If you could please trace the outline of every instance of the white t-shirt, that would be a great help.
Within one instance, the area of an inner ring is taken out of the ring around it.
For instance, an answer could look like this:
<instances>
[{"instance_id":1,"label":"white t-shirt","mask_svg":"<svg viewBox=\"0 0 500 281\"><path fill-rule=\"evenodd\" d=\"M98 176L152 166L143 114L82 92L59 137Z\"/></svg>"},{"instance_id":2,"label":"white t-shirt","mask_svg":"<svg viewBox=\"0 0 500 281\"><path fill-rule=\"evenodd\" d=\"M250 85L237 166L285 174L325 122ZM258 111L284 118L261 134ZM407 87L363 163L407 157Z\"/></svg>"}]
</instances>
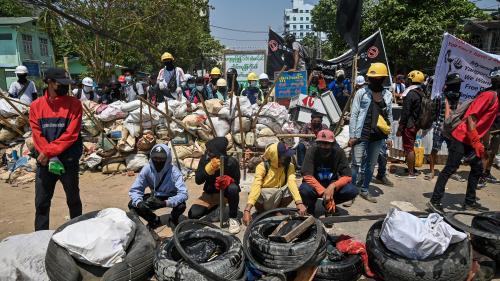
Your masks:
<instances>
[{"instance_id":1,"label":"white t-shirt","mask_svg":"<svg viewBox=\"0 0 500 281\"><path fill-rule=\"evenodd\" d=\"M125 94L126 100L126 102L131 102L137 99L137 95L144 96L144 90L142 84L138 82L132 82L135 83L137 92L136 90L135 92L133 85L128 83L123 86L123 90Z\"/></svg>"},{"instance_id":2,"label":"white t-shirt","mask_svg":"<svg viewBox=\"0 0 500 281\"><path fill-rule=\"evenodd\" d=\"M36 95L37 91L34 82L29 80L29 83L26 89L20 98L19 97L18 95L24 86L19 83L18 81L14 82L10 85L9 91L9 95L20 100L20 102L22 102L29 105L33 102L33 95Z\"/></svg>"},{"instance_id":3,"label":"white t-shirt","mask_svg":"<svg viewBox=\"0 0 500 281\"><path fill-rule=\"evenodd\" d=\"M90 100L90 96L88 92L87 94L82 88L81 90L81 94L80 99L81 101ZM72 90L73 96L77 97L78 91L79 89L77 88ZM93 101L97 102L99 98L97 94L94 91L94 96Z\"/></svg>"}]
</instances>

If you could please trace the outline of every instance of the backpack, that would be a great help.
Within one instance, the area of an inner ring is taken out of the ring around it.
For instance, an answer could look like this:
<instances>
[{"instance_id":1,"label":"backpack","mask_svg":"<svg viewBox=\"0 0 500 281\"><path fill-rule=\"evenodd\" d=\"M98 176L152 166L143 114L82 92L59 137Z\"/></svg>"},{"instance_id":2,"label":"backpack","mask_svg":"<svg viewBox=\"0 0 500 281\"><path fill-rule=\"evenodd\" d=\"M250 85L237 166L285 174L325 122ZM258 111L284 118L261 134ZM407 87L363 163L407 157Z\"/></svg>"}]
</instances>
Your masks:
<instances>
[{"instance_id":1,"label":"backpack","mask_svg":"<svg viewBox=\"0 0 500 281\"><path fill-rule=\"evenodd\" d=\"M421 90L417 90L417 91L421 98L421 103L419 115L415 122L415 126L420 129L426 130L431 128L433 123L436 112L436 101L432 99L430 94L425 92Z\"/></svg>"}]
</instances>

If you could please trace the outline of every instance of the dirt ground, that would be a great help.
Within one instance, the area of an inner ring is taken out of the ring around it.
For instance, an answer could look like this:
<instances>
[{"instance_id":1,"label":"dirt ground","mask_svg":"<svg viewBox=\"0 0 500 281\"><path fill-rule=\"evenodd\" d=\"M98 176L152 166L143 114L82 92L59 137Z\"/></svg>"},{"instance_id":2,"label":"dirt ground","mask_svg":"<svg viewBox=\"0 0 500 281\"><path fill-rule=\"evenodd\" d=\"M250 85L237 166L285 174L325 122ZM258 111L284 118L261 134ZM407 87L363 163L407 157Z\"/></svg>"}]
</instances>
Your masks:
<instances>
[{"instance_id":1,"label":"dirt ground","mask_svg":"<svg viewBox=\"0 0 500 281\"><path fill-rule=\"evenodd\" d=\"M393 206L398 206L408 209L425 210L425 205L432 193L436 178L431 181L425 180L422 173L417 179L411 180L397 177L390 173L389 178L395 183L395 187L387 187L375 184L371 184L371 189L378 199L378 204L370 203L360 198L356 199L355 204L349 208L338 206L341 215L352 215L385 214ZM5 183L0 183L0 197L3 201L0 205L0 239L17 234L33 232L34 228L34 183L26 185L13 187ZM110 207L115 207L127 210L128 199L128 190L135 178L124 175L109 176L98 173L85 172L80 179L80 187L84 213ZM52 203L50 223L50 228L55 229L70 217L65 201L65 196L62 186L58 184ZM329 230L333 234L347 234L364 241L368 230L374 221L362 221L336 224ZM459 210L460 205L463 201L466 184L450 180L446 189L446 195L443 202L446 208L450 210ZM500 210L500 185L489 184L487 187L476 192L481 203L493 210ZM189 195L188 210L192 203L201 193L203 187L195 185L193 177L187 181ZM247 174L247 180L242 183L242 190L240 198L240 212L244 209L253 174ZM172 232L168 226L158 229L160 236L170 236ZM463 167L459 172L463 176L467 177L468 167ZM496 177L500 177L500 171L495 170L491 171ZM238 236L242 239L244 231L244 227ZM159 214L169 213L169 208ZM425 172L428 167L423 167ZM187 215L187 209L184 215Z\"/></svg>"}]
</instances>

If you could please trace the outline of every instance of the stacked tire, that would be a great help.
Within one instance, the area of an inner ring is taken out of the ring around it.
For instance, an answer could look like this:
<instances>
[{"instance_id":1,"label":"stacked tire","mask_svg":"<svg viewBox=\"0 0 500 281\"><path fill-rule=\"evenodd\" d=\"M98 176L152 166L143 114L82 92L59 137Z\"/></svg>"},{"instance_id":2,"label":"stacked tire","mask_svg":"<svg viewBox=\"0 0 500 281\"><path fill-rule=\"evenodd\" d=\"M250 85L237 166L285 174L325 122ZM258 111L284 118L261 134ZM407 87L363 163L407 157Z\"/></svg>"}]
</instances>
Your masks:
<instances>
[{"instance_id":1,"label":"stacked tire","mask_svg":"<svg viewBox=\"0 0 500 281\"><path fill-rule=\"evenodd\" d=\"M317 265L326 257L326 245L327 235L322 227L317 228L315 224L295 240L289 243L276 242L269 239L268 237L283 220L283 217L271 217L263 219L256 223L250 231L249 244L253 257L262 265L272 269L285 270L296 267L298 264Z\"/></svg>"},{"instance_id":2,"label":"stacked tire","mask_svg":"<svg viewBox=\"0 0 500 281\"><path fill-rule=\"evenodd\" d=\"M329 280L344 281L354 281L359 279L363 271L363 264L360 255L349 255L340 253L336 248L335 238L331 236L328 236L327 243L327 255L320 263L314 279L314 281L325 281Z\"/></svg>"},{"instance_id":3,"label":"stacked tire","mask_svg":"<svg viewBox=\"0 0 500 281\"><path fill-rule=\"evenodd\" d=\"M239 239L234 236L217 229L204 227L206 228L188 230L181 232L178 238L183 248L191 258L207 270L227 279L235 280L243 275L245 267L243 249L242 245ZM155 273L158 280L163 281L208 281L208 278L188 265L182 258L175 247L173 239L167 239L162 243L157 251L154 263Z\"/></svg>"},{"instance_id":4,"label":"stacked tire","mask_svg":"<svg viewBox=\"0 0 500 281\"><path fill-rule=\"evenodd\" d=\"M153 262L156 245L152 235L136 215L127 212L127 216L136 224L136 230L133 239L126 252L127 253L123 261L114 265L110 268L95 266L82 263L74 259L65 248L58 245L52 240L49 243L45 259L45 263L47 274L52 281L77 281L94 280L99 279L103 281L135 281L148 280L153 274ZM87 220L96 216L99 211L95 211L85 214L66 222L57 229L54 234L60 232L66 227L77 222Z\"/></svg>"},{"instance_id":5,"label":"stacked tire","mask_svg":"<svg viewBox=\"0 0 500 281\"><path fill-rule=\"evenodd\" d=\"M380 234L383 221L379 221L372 226L367 235L366 245L369 258L369 264L371 268L382 280L391 281L458 281L466 279L471 268L472 258L471 247L468 239L450 245L446 251L442 255L422 260L412 260L396 254L387 249L380 238Z\"/></svg>"},{"instance_id":6,"label":"stacked tire","mask_svg":"<svg viewBox=\"0 0 500 281\"><path fill-rule=\"evenodd\" d=\"M482 237L472 235L472 243L474 250L494 260L498 269L500 265L500 240L496 239L489 239ZM495 234L500 236L500 212L487 212L482 214L479 216L475 216L472 220L472 227L479 230Z\"/></svg>"}]
</instances>

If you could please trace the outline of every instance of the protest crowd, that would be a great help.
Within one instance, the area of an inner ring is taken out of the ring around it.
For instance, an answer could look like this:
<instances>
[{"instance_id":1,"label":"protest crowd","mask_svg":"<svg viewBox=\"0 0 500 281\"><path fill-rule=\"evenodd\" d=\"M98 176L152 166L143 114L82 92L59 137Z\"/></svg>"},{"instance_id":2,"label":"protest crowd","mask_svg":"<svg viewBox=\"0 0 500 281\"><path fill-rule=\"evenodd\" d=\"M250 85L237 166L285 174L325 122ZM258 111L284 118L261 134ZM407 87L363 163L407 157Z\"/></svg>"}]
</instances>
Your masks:
<instances>
[{"instance_id":1,"label":"protest crowd","mask_svg":"<svg viewBox=\"0 0 500 281\"><path fill-rule=\"evenodd\" d=\"M323 227L309 225L317 237L293 240L305 245L302 253L293 246L278 258L271 239L263 247L254 235L268 235L286 240L286 235L269 229L285 221L284 208L292 208L296 216L327 219L337 217L339 207L356 208L357 200L365 200L371 204L379 203L370 183L395 186L387 175L391 161L405 164L404 172L395 175L410 183L437 178L433 192L427 204L428 212L443 215L448 211L442 203L450 178L463 184L466 189L462 204L463 211L485 212L498 206L484 206L477 201L476 190L500 183L491 173L492 167L498 167L497 156L500 143L499 95L500 91L500 62L498 58L487 74L489 85L476 92L473 98L465 99L463 92L465 80L462 73L452 70L440 75L442 85L436 86L438 73L432 74L417 69L392 76L386 60L372 59L365 68L334 62L330 78L314 63L309 61L307 50L289 33L279 42L291 50L282 66L266 73L249 72L243 79L236 69L218 65L202 71L186 71L181 68L174 53L165 52L157 57L164 67L144 76L137 75L139 69L127 68L106 83L87 77L77 81L72 80L64 68L49 68L43 74L44 88L38 90L28 76L28 69L22 65L15 67L16 80L2 95L0 102L0 143L3 153L1 179L12 185L35 182L35 231L49 230L50 211L57 181L63 185L71 221L78 222L84 218L78 178L85 172L109 174L126 174L135 179L128 192L130 200L127 211L138 216L131 220L117 209L107 209L84 219L124 220L119 228L95 228L95 236L106 236L105 231L134 231L153 237L157 228L168 226L173 230L187 220L221 222L227 208L227 232L235 236L249 227L252 256L267 265L264 269L293 268L294 258L312 261L316 258L332 261L334 255L361 254L352 276L333 279L320 267L316 276L326 275L313 280L357 280L362 273L371 278L384 276L384 264L367 260L369 255L377 255L372 241L364 244L345 237L332 245ZM227 251L227 256L213 262L228 260L234 263L214 265L210 271L231 280L241 275L245 264L242 260L243 251L231 247L243 247L239 241L225 240L225 246L206 242L203 249L194 247L196 239L207 239L190 230L178 236L193 258L197 253ZM179 262L185 253L172 252L167 256L156 256L154 270L157 280L172 280L176 276L201 276L195 264ZM390 210L395 219L373 227L387 246L401 241L381 231L400 223L412 229L413 218L399 210ZM65 246L80 263L90 262L80 254L69 229L78 224L73 224L55 233L48 247ZM459 280L471 271L472 259L458 265L454 257L449 257L449 276L426 280ZM298 90L284 98L286 79L300 79L306 91ZM259 278L263 268L247 266L245 280L276 280ZM467 243L466 235L448 225L446 229L456 244ZM430 172L424 175L420 170L424 157L423 138L430 140L427 156ZM123 260L114 256L89 263L109 268ZM193 182L203 192L192 204L187 204L192 192L186 183ZM146 280L153 271L152 267L144 272L136 268L130 280ZM50 280L63 280L67 278L53 270L46 259ZM132 243L131 249L149 239L131 241L124 235L118 243ZM418 247L410 254L428 262L429 252L421 253ZM471 167L467 179L455 172L463 165ZM300 106L311 100L322 105L320 109ZM244 210L239 209L242 191L248 193ZM252 180L247 191L243 191L242 183L248 174ZM171 251L175 242L161 243L162 251ZM262 217L258 215L274 211L283 217ZM168 209L168 221L163 220L157 212ZM438 161L444 145L447 151L446 161ZM307 280L294 268L295 280ZM395 246L401 256L408 245ZM144 233L140 232L141 218L147 228ZM434 171L437 164L445 164L439 173ZM293 114L307 111L306 119ZM325 244L337 246L333 253ZM114 255L129 255L122 249ZM334 111L325 100L333 101ZM397 280L387 275L384 280Z\"/></svg>"}]
</instances>

